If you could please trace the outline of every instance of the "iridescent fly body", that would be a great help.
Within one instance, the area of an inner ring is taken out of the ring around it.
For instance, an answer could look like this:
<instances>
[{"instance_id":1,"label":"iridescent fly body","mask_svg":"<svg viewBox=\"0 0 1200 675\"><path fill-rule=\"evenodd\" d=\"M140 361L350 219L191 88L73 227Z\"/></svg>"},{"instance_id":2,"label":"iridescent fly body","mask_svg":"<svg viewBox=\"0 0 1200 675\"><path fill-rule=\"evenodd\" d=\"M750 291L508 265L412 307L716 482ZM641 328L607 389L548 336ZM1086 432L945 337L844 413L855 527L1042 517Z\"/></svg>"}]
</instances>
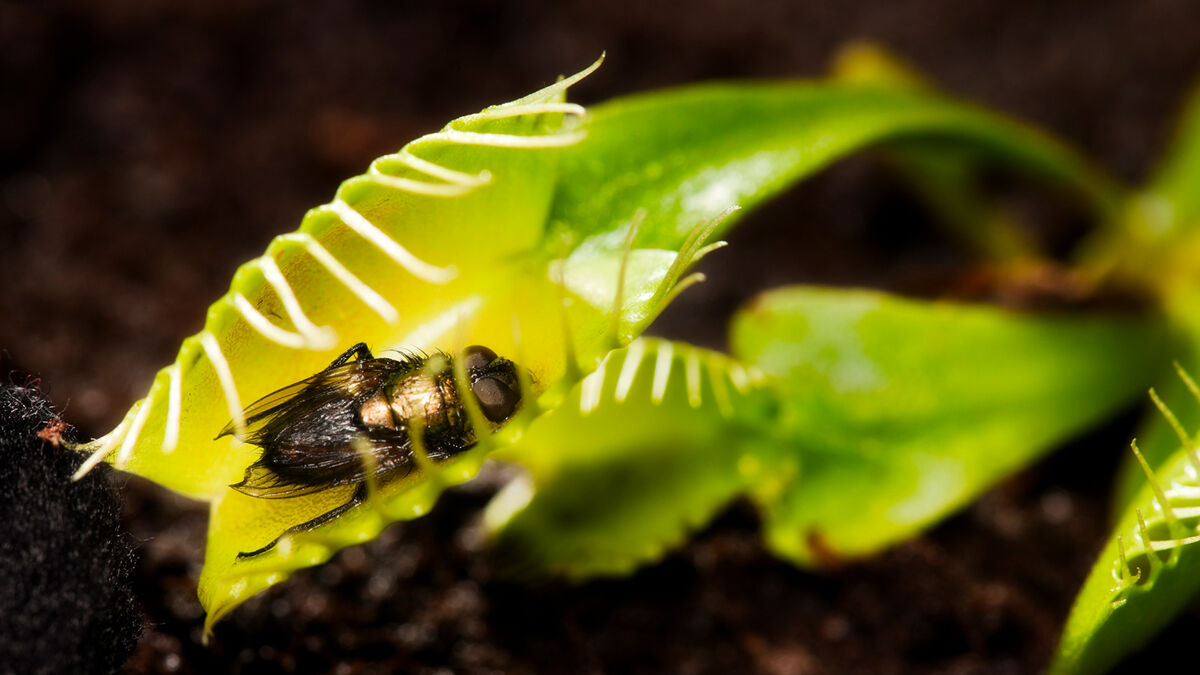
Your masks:
<instances>
[{"instance_id":1,"label":"iridescent fly body","mask_svg":"<svg viewBox=\"0 0 1200 675\"><path fill-rule=\"evenodd\" d=\"M430 461L449 459L475 444L479 433L470 422L454 375L451 357L439 353L441 367L430 370L430 356L409 356L401 360L374 357L363 342L348 350L321 372L266 396L245 409L246 442L262 447L262 456L248 468L242 481L230 487L250 496L269 499L294 498L345 485L358 485L348 502L312 520L292 528L288 532L310 529L337 517L366 498L367 467L380 485L407 476L418 465L410 429L420 418L422 446ZM472 346L463 351L466 380L493 432L514 414L522 399L515 365L486 347ZM274 546L277 540L258 550L239 554L242 558L261 554ZM230 435L236 430L231 422L217 436ZM362 449L369 450L372 462L363 462Z\"/></svg>"}]
</instances>

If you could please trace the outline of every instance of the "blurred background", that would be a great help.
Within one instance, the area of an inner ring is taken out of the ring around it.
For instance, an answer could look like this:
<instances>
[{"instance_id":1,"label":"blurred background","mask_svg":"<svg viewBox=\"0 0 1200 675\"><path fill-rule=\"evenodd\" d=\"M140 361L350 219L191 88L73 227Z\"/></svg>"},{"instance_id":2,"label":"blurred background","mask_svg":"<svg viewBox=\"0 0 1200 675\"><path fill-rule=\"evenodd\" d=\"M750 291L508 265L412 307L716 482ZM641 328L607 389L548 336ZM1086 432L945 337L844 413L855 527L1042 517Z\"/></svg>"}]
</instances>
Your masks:
<instances>
[{"instance_id":1,"label":"blurred background","mask_svg":"<svg viewBox=\"0 0 1200 675\"><path fill-rule=\"evenodd\" d=\"M643 90L718 78L821 77L840 46L856 38L877 41L905 57L949 92L1033 122L1076 145L1124 180L1139 181L1166 143L1176 105L1200 69L1200 4L1184 0L969 3L948 0L825 2L694 0L678 7L636 2L234 2L229 0L0 2L0 377L31 372L84 437L107 432L202 322L206 306L225 291L234 270L375 158L457 116L525 94L608 53L607 61L570 96L584 105ZM1129 430L1128 420L1012 479L922 539L828 577L810 576L769 558L759 547L753 511L736 505L686 549L628 580L529 588L493 579L472 522L490 487L484 484L449 494L431 518L401 525L252 601L218 629L214 647L199 646L200 609L194 593L206 518L203 508L130 479L126 523L140 543L141 566L134 577L149 626L129 669L140 672L277 671L718 672L1029 672L1044 666L1070 602L1103 537L1106 482ZM655 325L658 333L721 348L728 312L760 289L787 282L857 285L936 294L940 281L970 267L970 258L943 237L902 185L868 157L845 162L753 214L731 237L731 247L704 261L710 282L690 291ZM1031 202L1042 235L1053 246L1068 243L1088 225ZM1094 457L1095 474L1067 473L1068 458Z\"/></svg>"}]
</instances>

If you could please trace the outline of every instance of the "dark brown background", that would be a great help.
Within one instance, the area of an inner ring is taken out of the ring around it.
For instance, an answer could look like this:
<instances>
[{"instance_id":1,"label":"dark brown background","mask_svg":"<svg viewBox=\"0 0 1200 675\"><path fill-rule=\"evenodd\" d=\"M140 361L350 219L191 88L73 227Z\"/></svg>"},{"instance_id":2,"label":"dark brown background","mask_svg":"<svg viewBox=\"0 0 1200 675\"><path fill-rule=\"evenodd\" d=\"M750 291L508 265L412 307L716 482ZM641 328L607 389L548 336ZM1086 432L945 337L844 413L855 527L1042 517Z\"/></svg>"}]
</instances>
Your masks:
<instances>
[{"instance_id":1,"label":"dark brown background","mask_svg":"<svg viewBox=\"0 0 1200 675\"><path fill-rule=\"evenodd\" d=\"M1187 0L1130 2L737 2L694 0L673 10L656 3L536 2L143 2L114 0L83 3L0 2L0 343L6 362L42 375L45 388L85 435L106 432L202 321L207 304L224 292L234 269L375 157L464 113L529 92L608 53L606 65L572 93L584 104L631 92L712 78L820 75L838 46L853 37L879 39L907 57L950 91L1036 122L1078 145L1123 178L1142 178L1165 143L1173 109L1200 65L1200 6ZM204 512L136 481L129 484L128 526L145 541L138 583L150 626L130 668L147 671L235 669L359 672L386 670L730 672L1028 672L1044 666L1072 596L1101 540L1108 477L1131 426L1128 418L989 493L980 503L918 541L824 579L799 572L762 553L751 511L736 506L685 550L630 579L532 589L496 581L472 537L472 518L488 494L483 487L450 495L432 518L391 528L378 542L348 551L248 604L219 629L213 649L198 647L199 608L194 596ZM666 315L659 332L720 347L726 312L757 289L793 280L907 289L965 267L970 261L942 238L898 185L869 160L855 160L805 185L751 217L706 267L711 279ZM1055 220L1040 223L1052 245L1066 244L1082 224Z\"/></svg>"}]
</instances>

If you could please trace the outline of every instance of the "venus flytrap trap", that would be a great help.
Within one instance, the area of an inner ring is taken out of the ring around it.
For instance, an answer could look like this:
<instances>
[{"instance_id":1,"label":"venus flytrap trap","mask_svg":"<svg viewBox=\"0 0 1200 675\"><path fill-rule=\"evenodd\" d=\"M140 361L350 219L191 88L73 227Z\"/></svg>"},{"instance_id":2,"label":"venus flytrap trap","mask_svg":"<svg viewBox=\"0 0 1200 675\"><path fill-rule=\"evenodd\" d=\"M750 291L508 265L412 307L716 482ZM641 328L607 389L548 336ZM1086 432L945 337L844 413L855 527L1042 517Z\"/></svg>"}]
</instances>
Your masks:
<instances>
[{"instance_id":1,"label":"venus flytrap trap","mask_svg":"<svg viewBox=\"0 0 1200 675\"><path fill-rule=\"evenodd\" d=\"M1154 472L1134 441L1130 452L1147 479L1142 489L1130 503L1079 594L1066 627L1051 673L1101 673L1151 639L1200 589L1200 521L1200 451L1195 438L1182 427L1173 408L1169 408L1152 389L1151 397L1167 425L1175 429L1179 443L1177 451ZM1177 369L1181 381L1196 398L1187 405L1200 405L1200 395L1193 380L1183 369Z\"/></svg>"},{"instance_id":2,"label":"venus flytrap trap","mask_svg":"<svg viewBox=\"0 0 1200 675\"><path fill-rule=\"evenodd\" d=\"M733 498L750 490L772 474L771 468L796 458L782 458L774 434L776 400L765 387L761 373L726 356L677 342L641 337L624 348L610 352L597 368L573 388L563 403L530 424L520 440L494 456L522 465L528 474L507 487L486 511L485 522L495 538L501 563L511 575L559 574L574 579L629 573L639 565L658 559Z\"/></svg>"},{"instance_id":3,"label":"venus flytrap trap","mask_svg":"<svg viewBox=\"0 0 1200 675\"><path fill-rule=\"evenodd\" d=\"M345 346L360 341L378 345L424 346L445 340L455 326L489 324L477 332L497 334L487 342L502 350L510 346L512 314L507 308L487 315L479 289L514 283L495 262L528 250L538 241L553 186L553 166L560 148L582 140L582 131L568 129L570 116L582 114L581 108L560 103L567 86L587 75L590 69L529 96L450 123L443 131L418 139L397 153L376 160L367 174L344 182L333 202L308 212L298 233L273 240L265 255L239 268L229 293L210 308L203 332L185 341L176 362L159 373L148 397L134 407L115 431L95 442L93 456L80 472L105 459L193 497L211 499L222 494L250 455L239 441L213 441L213 435L231 419L240 428L243 406L266 393L317 371ZM554 377L554 364L537 355L561 352L541 342L531 344L529 368L545 380ZM290 327L270 323L267 316L285 318ZM558 335L529 335L552 342ZM178 471L181 461L193 470Z\"/></svg>"},{"instance_id":4,"label":"venus flytrap trap","mask_svg":"<svg viewBox=\"0 0 1200 675\"><path fill-rule=\"evenodd\" d=\"M176 363L160 372L150 392L113 432L89 445L93 457L80 473L103 459L212 504L209 539L201 590L209 627L228 609L297 568L325 561L337 548L373 537L387 521L426 513L442 488L473 477L491 443L482 444L389 497L388 509L356 509L306 537L291 537L260 559L241 561L236 557L347 500L349 486L294 499L263 500L229 490L256 454L245 438L244 406L267 393L313 374L349 343L364 340L377 348L455 346L455 337L467 337L506 353L521 352L535 382L553 382L562 370L562 331L549 329L538 317L558 314L559 297L540 257L531 253L542 236L558 152L585 137L575 120L584 109L562 101L564 90L599 65L524 98L458 120L374 162L366 175L345 182L331 203L308 212L299 232L275 239L264 256L240 268L229 293L210 308L204 331L185 342ZM583 358L594 358L599 333L577 329L581 342L571 348ZM230 419L235 431L232 439L213 439ZM514 325L525 326L519 351L514 344Z\"/></svg>"}]
</instances>

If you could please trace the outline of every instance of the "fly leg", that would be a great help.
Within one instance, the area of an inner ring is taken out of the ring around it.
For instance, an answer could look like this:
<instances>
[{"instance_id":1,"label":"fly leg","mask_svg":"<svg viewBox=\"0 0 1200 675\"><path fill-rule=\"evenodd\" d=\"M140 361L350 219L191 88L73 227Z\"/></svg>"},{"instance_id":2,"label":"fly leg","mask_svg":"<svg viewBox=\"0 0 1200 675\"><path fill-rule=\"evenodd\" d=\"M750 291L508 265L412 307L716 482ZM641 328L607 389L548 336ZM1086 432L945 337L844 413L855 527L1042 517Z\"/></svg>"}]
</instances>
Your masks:
<instances>
[{"instance_id":1,"label":"fly leg","mask_svg":"<svg viewBox=\"0 0 1200 675\"><path fill-rule=\"evenodd\" d=\"M279 536L261 548L248 552L239 552L236 557L240 560L254 557L264 553L275 547L283 536L313 529L335 519L354 507L360 504L366 499L368 492L366 483L360 483L347 502L331 510L304 523L289 528Z\"/></svg>"},{"instance_id":2,"label":"fly leg","mask_svg":"<svg viewBox=\"0 0 1200 675\"><path fill-rule=\"evenodd\" d=\"M374 358L372 353L364 342L360 342L350 348L334 360L326 369L331 369L348 363L352 357L359 361L369 360Z\"/></svg>"}]
</instances>

